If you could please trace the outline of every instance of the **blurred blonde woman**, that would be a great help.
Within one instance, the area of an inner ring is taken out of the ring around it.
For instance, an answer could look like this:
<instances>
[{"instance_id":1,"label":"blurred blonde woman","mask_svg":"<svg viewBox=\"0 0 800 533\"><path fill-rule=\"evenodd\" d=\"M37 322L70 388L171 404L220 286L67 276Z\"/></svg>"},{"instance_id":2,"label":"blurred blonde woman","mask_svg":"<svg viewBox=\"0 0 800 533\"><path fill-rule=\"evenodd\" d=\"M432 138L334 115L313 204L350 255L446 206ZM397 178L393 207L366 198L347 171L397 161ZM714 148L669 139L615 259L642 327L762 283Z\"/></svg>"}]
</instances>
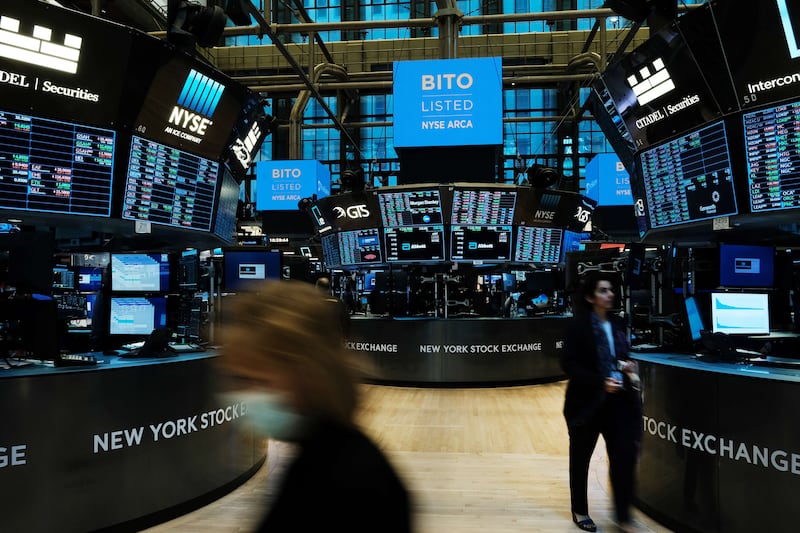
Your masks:
<instances>
[{"instance_id":1,"label":"blurred blonde woman","mask_svg":"<svg viewBox=\"0 0 800 533\"><path fill-rule=\"evenodd\" d=\"M344 351L339 309L311 284L295 281L266 282L257 292L236 295L227 306L222 333L224 348L218 362L227 394L247 404L246 420L265 437L296 443L298 449L258 530L265 532L333 531L406 533L412 531L409 495L404 485L383 453L353 422L358 402L357 376Z\"/></svg>"}]
</instances>

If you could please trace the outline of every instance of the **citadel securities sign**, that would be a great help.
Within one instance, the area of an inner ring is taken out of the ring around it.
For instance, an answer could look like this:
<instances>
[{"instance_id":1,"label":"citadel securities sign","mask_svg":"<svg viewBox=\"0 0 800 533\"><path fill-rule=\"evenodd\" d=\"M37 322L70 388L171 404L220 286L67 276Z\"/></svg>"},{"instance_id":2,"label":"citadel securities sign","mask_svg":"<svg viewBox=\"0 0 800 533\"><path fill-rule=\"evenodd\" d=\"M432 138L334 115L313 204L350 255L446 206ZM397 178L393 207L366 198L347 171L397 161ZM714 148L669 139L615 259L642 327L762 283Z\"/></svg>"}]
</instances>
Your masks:
<instances>
[{"instance_id":1,"label":"citadel securities sign","mask_svg":"<svg viewBox=\"0 0 800 533\"><path fill-rule=\"evenodd\" d=\"M421 147L492 145L502 145L502 66L500 57L487 58L451 59L395 62L393 69L394 91L394 144L396 148Z\"/></svg>"}]
</instances>

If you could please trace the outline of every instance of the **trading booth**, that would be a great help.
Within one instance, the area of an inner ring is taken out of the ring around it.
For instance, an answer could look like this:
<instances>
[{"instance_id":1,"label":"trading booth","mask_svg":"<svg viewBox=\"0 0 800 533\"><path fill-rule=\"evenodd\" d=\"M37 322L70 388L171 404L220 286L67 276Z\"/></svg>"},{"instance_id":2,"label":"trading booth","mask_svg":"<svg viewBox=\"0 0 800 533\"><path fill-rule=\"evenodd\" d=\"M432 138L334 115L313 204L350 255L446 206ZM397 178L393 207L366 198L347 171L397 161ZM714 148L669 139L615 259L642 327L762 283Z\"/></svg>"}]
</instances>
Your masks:
<instances>
[{"instance_id":1,"label":"trading booth","mask_svg":"<svg viewBox=\"0 0 800 533\"><path fill-rule=\"evenodd\" d=\"M638 506L676 531L706 532L793 531L797 527L784 517L794 514L793 494L800 488L797 466L800 435L785 418L798 398L800 345L797 208L800 204L800 158L799 43L800 14L786 2L775 2L755 10L746 1L711 1L656 32L649 40L608 66L595 84L590 106L629 172L643 246L631 247L627 259L628 318L641 369L644 403L644 436L638 479Z\"/></svg>"},{"instance_id":2,"label":"trading booth","mask_svg":"<svg viewBox=\"0 0 800 533\"><path fill-rule=\"evenodd\" d=\"M305 208L317 229L326 266L334 271L334 289L353 314L346 347L373 360L379 371L375 379L381 382L431 384L492 384L560 379L564 375L558 363L568 311L566 285L577 279L578 261L570 262L571 275L559 268L571 252L579 250L594 202L577 193L512 185L460 182L416 184L350 192L313 200Z\"/></svg>"},{"instance_id":3,"label":"trading booth","mask_svg":"<svg viewBox=\"0 0 800 533\"><path fill-rule=\"evenodd\" d=\"M89 531L146 524L140 521L226 492L251 475L265 459L265 447L242 422L243 408L216 396L211 364L218 353L200 341L208 338L202 324L208 313L209 266L201 267L197 251L233 244L240 181L268 131L261 97L199 59L157 37L44 2L6 0L0 8L0 211L5 219L0 228L0 407L4 428L0 442L0 511L4 531ZM64 242L77 252L61 253Z\"/></svg>"}]
</instances>

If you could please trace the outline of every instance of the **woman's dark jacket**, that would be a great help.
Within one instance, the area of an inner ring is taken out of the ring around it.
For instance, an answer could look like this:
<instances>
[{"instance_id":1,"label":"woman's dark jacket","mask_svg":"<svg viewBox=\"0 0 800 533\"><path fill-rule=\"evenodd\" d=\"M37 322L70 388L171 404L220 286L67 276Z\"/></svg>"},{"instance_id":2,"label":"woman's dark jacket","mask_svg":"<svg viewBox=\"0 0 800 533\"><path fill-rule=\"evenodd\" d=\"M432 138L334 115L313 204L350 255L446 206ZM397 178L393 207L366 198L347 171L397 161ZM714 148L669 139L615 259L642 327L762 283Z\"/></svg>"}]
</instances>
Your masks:
<instances>
[{"instance_id":1,"label":"woman's dark jacket","mask_svg":"<svg viewBox=\"0 0 800 533\"><path fill-rule=\"evenodd\" d=\"M566 332L564 349L561 356L561 366L569 380L565 397L564 413L568 426L581 425L591 418L602 405L608 395L604 388L606 371L601 362L591 320L592 312L581 312L572 318ZM629 345L624 324L615 316L610 316L615 344L616 360L629 360ZM624 379L624 390L618 393L636 404L640 402L639 392L635 391L626 375Z\"/></svg>"}]
</instances>

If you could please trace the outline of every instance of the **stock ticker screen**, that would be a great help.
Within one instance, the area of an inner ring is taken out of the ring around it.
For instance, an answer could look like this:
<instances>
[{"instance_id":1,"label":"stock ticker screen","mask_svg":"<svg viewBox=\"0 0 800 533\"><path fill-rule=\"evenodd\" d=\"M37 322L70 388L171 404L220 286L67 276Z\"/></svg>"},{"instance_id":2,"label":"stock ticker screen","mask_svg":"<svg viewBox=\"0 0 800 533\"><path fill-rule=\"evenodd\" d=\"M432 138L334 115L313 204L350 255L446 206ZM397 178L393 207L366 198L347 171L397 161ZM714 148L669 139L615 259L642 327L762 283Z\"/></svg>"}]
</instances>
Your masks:
<instances>
[{"instance_id":1,"label":"stock ticker screen","mask_svg":"<svg viewBox=\"0 0 800 533\"><path fill-rule=\"evenodd\" d=\"M385 227L396 227L431 224L441 224L443 221L441 200L438 188L428 190L402 191L387 193L378 193L382 222Z\"/></svg>"},{"instance_id":2,"label":"stock ticker screen","mask_svg":"<svg viewBox=\"0 0 800 533\"><path fill-rule=\"evenodd\" d=\"M122 215L122 219L147 221L187 229L209 231L211 227L220 164L190 153L133 135L130 154Z\"/></svg>"},{"instance_id":3,"label":"stock ticker screen","mask_svg":"<svg viewBox=\"0 0 800 533\"><path fill-rule=\"evenodd\" d=\"M489 190L467 189L455 189L453 193L453 199L451 217L451 223L459 225L473 224L478 225L508 225L513 223L514 213L517 192L513 190Z\"/></svg>"},{"instance_id":4,"label":"stock ticker screen","mask_svg":"<svg viewBox=\"0 0 800 533\"><path fill-rule=\"evenodd\" d=\"M657 228L686 223L722 216L737 214L737 210L725 124L720 120L638 154L651 228Z\"/></svg>"},{"instance_id":5,"label":"stock ticker screen","mask_svg":"<svg viewBox=\"0 0 800 533\"><path fill-rule=\"evenodd\" d=\"M512 226L508 225L492 226L463 226L453 225L451 229L451 260L496 261L510 261L512 254Z\"/></svg>"},{"instance_id":6,"label":"stock ticker screen","mask_svg":"<svg viewBox=\"0 0 800 533\"><path fill-rule=\"evenodd\" d=\"M793 102L753 112L743 115L750 204L751 212L759 212L800 207L800 102Z\"/></svg>"},{"instance_id":7,"label":"stock ticker screen","mask_svg":"<svg viewBox=\"0 0 800 533\"><path fill-rule=\"evenodd\" d=\"M0 207L10 209L108 217L111 213L112 180L115 145L115 131L0 110Z\"/></svg>"},{"instance_id":8,"label":"stock ticker screen","mask_svg":"<svg viewBox=\"0 0 800 533\"><path fill-rule=\"evenodd\" d=\"M559 263L561 256L563 230L559 228L548 228L525 226L520 226L518 230L514 256L514 261L519 262L529 262L551 264L555 264Z\"/></svg>"}]
</instances>

